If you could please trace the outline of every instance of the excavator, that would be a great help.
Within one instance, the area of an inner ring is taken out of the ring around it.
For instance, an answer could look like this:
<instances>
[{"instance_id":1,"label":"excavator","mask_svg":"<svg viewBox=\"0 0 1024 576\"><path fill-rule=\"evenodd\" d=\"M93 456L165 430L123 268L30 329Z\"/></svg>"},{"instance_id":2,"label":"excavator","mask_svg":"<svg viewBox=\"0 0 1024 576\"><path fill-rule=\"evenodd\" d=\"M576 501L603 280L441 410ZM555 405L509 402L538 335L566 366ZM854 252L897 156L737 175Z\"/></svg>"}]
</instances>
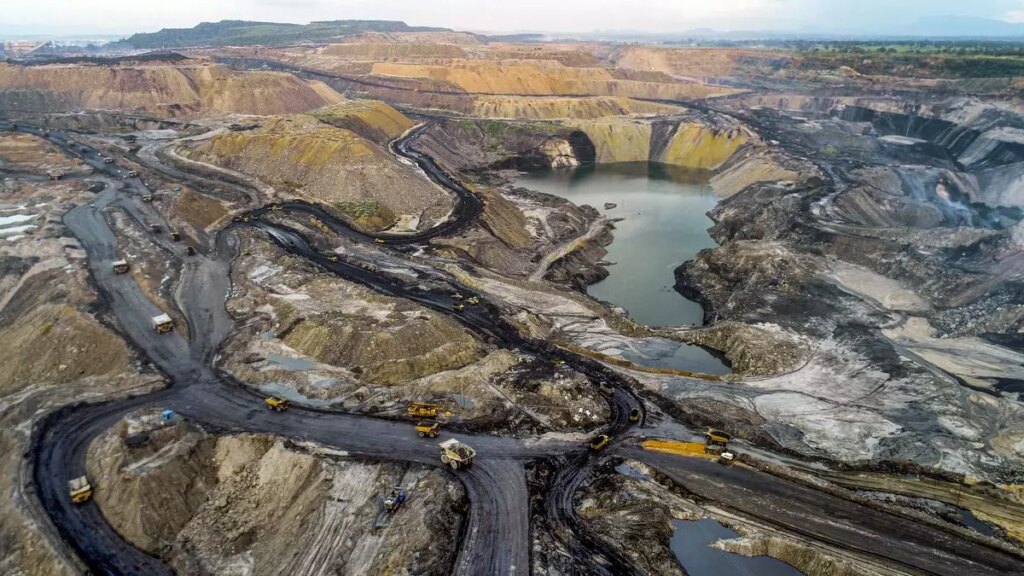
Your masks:
<instances>
[{"instance_id":1,"label":"excavator","mask_svg":"<svg viewBox=\"0 0 1024 576\"><path fill-rule=\"evenodd\" d=\"M407 408L407 413L411 416L422 418L435 418L442 412L442 406L436 404L424 403L410 403Z\"/></svg>"}]
</instances>

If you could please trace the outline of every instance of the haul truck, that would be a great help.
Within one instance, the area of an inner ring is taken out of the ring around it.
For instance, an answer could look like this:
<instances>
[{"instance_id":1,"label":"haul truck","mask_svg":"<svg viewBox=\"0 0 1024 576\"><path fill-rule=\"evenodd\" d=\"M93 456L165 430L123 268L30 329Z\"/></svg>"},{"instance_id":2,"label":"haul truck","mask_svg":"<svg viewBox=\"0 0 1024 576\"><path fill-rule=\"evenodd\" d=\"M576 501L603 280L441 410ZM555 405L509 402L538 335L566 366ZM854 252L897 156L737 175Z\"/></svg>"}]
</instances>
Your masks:
<instances>
[{"instance_id":1,"label":"haul truck","mask_svg":"<svg viewBox=\"0 0 1024 576\"><path fill-rule=\"evenodd\" d=\"M92 488L86 476L84 475L73 479L68 482L69 491L71 502L77 504L87 502L92 498Z\"/></svg>"},{"instance_id":2,"label":"haul truck","mask_svg":"<svg viewBox=\"0 0 1024 576\"><path fill-rule=\"evenodd\" d=\"M415 429L420 437L426 437L435 438L439 435L441 427L440 422L421 422L416 425Z\"/></svg>"},{"instance_id":3,"label":"haul truck","mask_svg":"<svg viewBox=\"0 0 1024 576\"><path fill-rule=\"evenodd\" d=\"M286 399L274 396L269 397L265 398L264 402L266 406L270 409L278 412L282 412L288 408L289 404L288 400Z\"/></svg>"},{"instance_id":4,"label":"haul truck","mask_svg":"<svg viewBox=\"0 0 1024 576\"><path fill-rule=\"evenodd\" d=\"M719 456L718 461L723 464L730 464L734 461L735 456L732 452L728 451L728 442L732 440L731 435L722 431L714 429L708 429L705 435L705 446L704 451L708 454L713 454Z\"/></svg>"},{"instance_id":5,"label":"haul truck","mask_svg":"<svg viewBox=\"0 0 1024 576\"><path fill-rule=\"evenodd\" d=\"M440 443L440 459L443 464L447 464L454 470L471 465L476 453L471 447L453 438Z\"/></svg>"},{"instance_id":6,"label":"haul truck","mask_svg":"<svg viewBox=\"0 0 1024 576\"><path fill-rule=\"evenodd\" d=\"M152 318L152 324L157 333L163 334L169 332L173 329L173 321L169 315L165 314L161 314Z\"/></svg>"},{"instance_id":7,"label":"haul truck","mask_svg":"<svg viewBox=\"0 0 1024 576\"><path fill-rule=\"evenodd\" d=\"M112 262L112 269L115 274L126 274L129 270L129 265L127 260L122 259Z\"/></svg>"}]
</instances>

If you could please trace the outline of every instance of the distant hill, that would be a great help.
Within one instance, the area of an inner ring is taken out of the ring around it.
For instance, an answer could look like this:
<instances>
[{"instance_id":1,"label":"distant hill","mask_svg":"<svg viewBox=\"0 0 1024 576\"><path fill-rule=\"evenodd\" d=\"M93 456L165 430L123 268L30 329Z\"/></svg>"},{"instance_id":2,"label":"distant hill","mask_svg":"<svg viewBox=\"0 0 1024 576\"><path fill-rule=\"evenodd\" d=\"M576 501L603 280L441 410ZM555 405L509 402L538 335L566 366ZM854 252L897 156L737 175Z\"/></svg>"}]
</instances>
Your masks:
<instances>
[{"instance_id":1,"label":"distant hill","mask_svg":"<svg viewBox=\"0 0 1024 576\"><path fill-rule=\"evenodd\" d=\"M318 21L304 25L264 22L226 20L214 23L202 23L192 28L182 29L165 29L151 33L138 33L117 42L109 44L108 48L145 49L158 49L214 46L278 45L311 42L328 42L339 37L367 32L402 32L449 31L449 29L411 26L399 21L353 20Z\"/></svg>"}]
</instances>

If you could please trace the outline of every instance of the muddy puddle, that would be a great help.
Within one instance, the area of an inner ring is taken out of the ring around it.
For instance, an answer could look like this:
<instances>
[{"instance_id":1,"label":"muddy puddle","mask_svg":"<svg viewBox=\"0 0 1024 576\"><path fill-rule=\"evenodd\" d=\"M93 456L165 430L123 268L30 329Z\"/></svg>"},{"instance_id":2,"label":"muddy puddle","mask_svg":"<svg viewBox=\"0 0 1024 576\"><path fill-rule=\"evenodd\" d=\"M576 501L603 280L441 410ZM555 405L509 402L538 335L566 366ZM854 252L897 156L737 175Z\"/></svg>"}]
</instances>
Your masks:
<instances>
[{"instance_id":1,"label":"muddy puddle","mask_svg":"<svg viewBox=\"0 0 1024 576\"><path fill-rule=\"evenodd\" d=\"M635 321L651 326L672 326L703 323L703 309L699 304L684 297L673 289L675 268L694 257L700 250L716 245L706 231L713 223L705 214L717 204L717 198L708 185L692 175L676 175L655 164L615 164L583 167L572 170L546 171L523 174L517 181L519 185L567 199L578 205L590 205L609 218L624 218L616 226L613 243L608 247L609 277L589 287L588 294L624 308ZM606 203L615 204L615 208L606 208Z\"/></svg>"},{"instance_id":2,"label":"muddy puddle","mask_svg":"<svg viewBox=\"0 0 1024 576\"><path fill-rule=\"evenodd\" d=\"M669 544L681 565L689 576L800 576L804 574L792 566L781 561L767 556L748 557L712 548L711 545L718 540L735 538L740 535L712 519L703 519L694 521L673 520L674 533Z\"/></svg>"}]
</instances>

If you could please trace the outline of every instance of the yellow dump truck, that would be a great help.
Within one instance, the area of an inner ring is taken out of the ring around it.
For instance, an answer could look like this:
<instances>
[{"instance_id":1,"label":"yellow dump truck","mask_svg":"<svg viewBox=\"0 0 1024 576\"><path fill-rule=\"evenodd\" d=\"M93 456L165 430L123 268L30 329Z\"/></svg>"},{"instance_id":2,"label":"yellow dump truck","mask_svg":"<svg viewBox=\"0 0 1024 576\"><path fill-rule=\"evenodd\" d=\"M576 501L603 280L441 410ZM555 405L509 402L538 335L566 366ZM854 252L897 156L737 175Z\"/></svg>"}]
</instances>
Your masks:
<instances>
[{"instance_id":1,"label":"yellow dump truck","mask_svg":"<svg viewBox=\"0 0 1024 576\"><path fill-rule=\"evenodd\" d=\"M278 412L282 412L288 408L289 404L288 400L286 399L274 396L265 398L264 402L266 406L270 409Z\"/></svg>"},{"instance_id":2,"label":"yellow dump truck","mask_svg":"<svg viewBox=\"0 0 1024 576\"><path fill-rule=\"evenodd\" d=\"M152 323L156 332L161 334L169 332L173 329L173 321L169 315L165 314L161 314L152 318Z\"/></svg>"},{"instance_id":3,"label":"yellow dump truck","mask_svg":"<svg viewBox=\"0 0 1024 576\"><path fill-rule=\"evenodd\" d=\"M439 422L419 422L415 428L420 437L426 437L435 438L439 435L441 426Z\"/></svg>"},{"instance_id":4,"label":"yellow dump truck","mask_svg":"<svg viewBox=\"0 0 1024 576\"><path fill-rule=\"evenodd\" d=\"M78 504L86 502L90 500L94 491L85 475L73 479L68 482L69 492L72 503Z\"/></svg>"},{"instance_id":5,"label":"yellow dump truck","mask_svg":"<svg viewBox=\"0 0 1024 576\"><path fill-rule=\"evenodd\" d=\"M720 430L714 429L708 429L705 435L706 442L709 443L727 445L732 439L731 435Z\"/></svg>"},{"instance_id":6,"label":"yellow dump truck","mask_svg":"<svg viewBox=\"0 0 1024 576\"><path fill-rule=\"evenodd\" d=\"M411 416L419 417L434 418L438 416L442 409L442 406L434 404L422 403L410 403L407 408L407 413Z\"/></svg>"},{"instance_id":7,"label":"yellow dump truck","mask_svg":"<svg viewBox=\"0 0 1024 576\"><path fill-rule=\"evenodd\" d=\"M123 259L117 260L112 263L112 269L115 274L123 274L129 272L129 265L127 261Z\"/></svg>"},{"instance_id":8,"label":"yellow dump truck","mask_svg":"<svg viewBox=\"0 0 1024 576\"><path fill-rule=\"evenodd\" d=\"M467 467L471 465L476 453L474 449L453 438L439 443L440 451L440 459L442 463L450 466L453 470L457 470L461 467Z\"/></svg>"},{"instance_id":9,"label":"yellow dump truck","mask_svg":"<svg viewBox=\"0 0 1024 576\"><path fill-rule=\"evenodd\" d=\"M732 438L728 433L715 429L708 429L705 434L705 453L710 454L721 455L726 452L728 443Z\"/></svg>"},{"instance_id":10,"label":"yellow dump truck","mask_svg":"<svg viewBox=\"0 0 1024 576\"><path fill-rule=\"evenodd\" d=\"M610 441L610 437L605 434L600 434L591 440L589 444L590 449L595 451L600 450L607 446Z\"/></svg>"}]
</instances>

